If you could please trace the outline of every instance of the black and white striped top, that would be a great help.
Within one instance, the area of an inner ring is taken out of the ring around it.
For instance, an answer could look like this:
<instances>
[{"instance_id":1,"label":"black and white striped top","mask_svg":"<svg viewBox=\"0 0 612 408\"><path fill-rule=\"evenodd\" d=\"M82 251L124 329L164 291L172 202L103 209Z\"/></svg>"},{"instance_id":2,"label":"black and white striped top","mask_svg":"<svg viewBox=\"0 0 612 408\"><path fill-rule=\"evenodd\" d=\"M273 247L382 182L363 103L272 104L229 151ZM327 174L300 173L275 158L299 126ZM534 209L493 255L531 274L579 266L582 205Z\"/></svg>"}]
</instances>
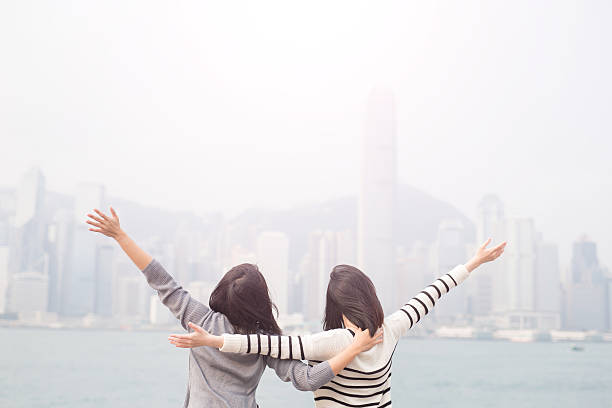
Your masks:
<instances>
[{"instance_id":1,"label":"black and white striped top","mask_svg":"<svg viewBox=\"0 0 612 408\"><path fill-rule=\"evenodd\" d=\"M342 371L329 382L314 392L315 406L319 408L330 407L391 407L391 370L393 354L400 338L431 311L441 297L468 277L469 273L463 265L458 265L453 270L437 279L430 285L426 287L396 312L384 319L384 341L369 350L360 354ZM224 345L220 350L224 352L247 353L252 354L257 353L283 359L292 359L309 360L309 364L314 365L331 358L348 346L352 341L353 333L346 329L335 329L314 334L299 336L261 335L257 334L247 335L224 334Z\"/></svg>"}]
</instances>

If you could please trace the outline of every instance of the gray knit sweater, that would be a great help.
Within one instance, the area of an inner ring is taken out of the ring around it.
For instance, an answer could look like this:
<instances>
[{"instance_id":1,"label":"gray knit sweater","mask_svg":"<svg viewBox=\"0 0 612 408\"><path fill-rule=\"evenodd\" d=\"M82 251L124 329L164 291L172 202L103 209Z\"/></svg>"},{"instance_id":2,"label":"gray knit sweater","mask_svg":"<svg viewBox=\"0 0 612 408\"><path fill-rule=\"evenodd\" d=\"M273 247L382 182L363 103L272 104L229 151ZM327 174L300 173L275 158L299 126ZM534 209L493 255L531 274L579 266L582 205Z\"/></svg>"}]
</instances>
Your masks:
<instances>
[{"instance_id":1,"label":"gray knit sweater","mask_svg":"<svg viewBox=\"0 0 612 408\"><path fill-rule=\"evenodd\" d=\"M243 355L220 352L217 348L200 347L191 349L189 360L189 373L187 393L183 407L238 408L257 408L255 395L258 384L266 366L273 368L280 379L286 382L291 381L298 390L313 391L330 381L335 376L328 362L311 367L300 361L282 360L260 355ZM224 314L210 310L208 306L192 298L189 293L178 284L159 262L154 260L142 271L149 285L156 290L163 304L169 308L185 329L189 330L187 323L193 322L213 334L235 333L234 329Z\"/></svg>"}]
</instances>

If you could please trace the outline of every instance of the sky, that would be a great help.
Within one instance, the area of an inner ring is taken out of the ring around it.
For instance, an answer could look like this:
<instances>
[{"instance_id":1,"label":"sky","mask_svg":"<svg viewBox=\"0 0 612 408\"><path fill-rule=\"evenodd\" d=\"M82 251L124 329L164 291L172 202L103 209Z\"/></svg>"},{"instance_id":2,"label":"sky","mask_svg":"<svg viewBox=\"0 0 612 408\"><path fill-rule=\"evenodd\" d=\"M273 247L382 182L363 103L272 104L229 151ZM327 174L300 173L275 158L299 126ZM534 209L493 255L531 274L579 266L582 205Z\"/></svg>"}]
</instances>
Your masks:
<instances>
[{"instance_id":1,"label":"sky","mask_svg":"<svg viewBox=\"0 0 612 408\"><path fill-rule=\"evenodd\" d=\"M398 106L398 179L449 202L474 218L478 201L487 193L499 194L510 216L533 217L545 239L560 244L562 265L568 264L570 243L585 233L599 244L600 259L612 267L612 239L610 235L612 199L612 116L612 54L610 50L612 3L604 1L443 1L312 1L306 2L266 1L251 2L55 1L0 2L0 135L1 141L0 186L14 186L31 165L41 166L50 190L71 193L79 181L104 183L108 194L163 208L234 214L251 207L281 208L353 194L359 190L361 145L367 96L374 87L393 90Z\"/></svg>"}]
</instances>

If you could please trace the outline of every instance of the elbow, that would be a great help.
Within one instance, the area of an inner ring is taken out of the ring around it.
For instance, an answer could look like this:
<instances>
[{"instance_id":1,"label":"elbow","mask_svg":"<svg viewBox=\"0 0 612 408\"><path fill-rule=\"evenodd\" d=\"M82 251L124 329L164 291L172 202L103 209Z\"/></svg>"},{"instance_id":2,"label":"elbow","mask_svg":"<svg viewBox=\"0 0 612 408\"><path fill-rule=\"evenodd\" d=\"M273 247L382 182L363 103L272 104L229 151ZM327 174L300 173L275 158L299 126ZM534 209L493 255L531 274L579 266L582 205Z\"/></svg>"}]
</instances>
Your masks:
<instances>
[{"instance_id":1,"label":"elbow","mask_svg":"<svg viewBox=\"0 0 612 408\"><path fill-rule=\"evenodd\" d=\"M320 388L323 384L320 384L316 382L312 379L309 379L307 383L307 384L302 387L298 388L301 391L315 391Z\"/></svg>"}]
</instances>

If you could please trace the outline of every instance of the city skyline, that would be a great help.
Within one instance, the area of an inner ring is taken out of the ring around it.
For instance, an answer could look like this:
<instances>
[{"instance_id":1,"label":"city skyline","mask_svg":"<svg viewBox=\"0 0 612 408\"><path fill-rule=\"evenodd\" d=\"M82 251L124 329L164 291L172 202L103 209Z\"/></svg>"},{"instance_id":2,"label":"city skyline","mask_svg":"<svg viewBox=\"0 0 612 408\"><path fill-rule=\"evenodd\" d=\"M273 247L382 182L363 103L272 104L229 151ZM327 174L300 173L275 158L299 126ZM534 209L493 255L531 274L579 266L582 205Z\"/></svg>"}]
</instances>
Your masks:
<instances>
[{"instance_id":1,"label":"city skyline","mask_svg":"<svg viewBox=\"0 0 612 408\"><path fill-rule=\"evenodd\" d=\"M597 244L582 236L573 241L572 265L568 268L560 268L556 242L543 239L532 218L507 217L504 213L504 204L497 197L489 195L482 198L479 208L481 215L475 222L476 235L470 237L468 224L456 215L439 219L437 235L423 245L419 238L407 247L397 242L396 283L392 288L376 284L382 301L403 296L422 287L432 278L467 260L480 237L491 235L510 242L506 256L500 262L484 267L466 286L437 307L430 324L465 324L466 318L474 324L526 329L593 328L604 331L611 326L609 287L612 277L598 258ZM120 321L136 323L144 319L154 324L168 324L170 317L159 308L157 299L126 257L109 241L94 236L80 221L79 212L93 205L99 207L107 204L106 189L102 184L81 183L71 205L63 198L59 207L54 197L48 202L43 198L54 194L44 189L45 177L38 169L32 169L23 176L21 185L13 189L14 204L24 206L7 219L7 212L2 213L0 235L11 239L0 242L0 288L4 312L35 311L52 312L64 317L89 315ZM358 222L362 216L355 211L354 226L319 230L306 226L309 243L291 256L290 248L296 244L294 231L289 235L281 228L270 228L256 224L218 220L198 229L176 220L175 232L170 238L151 233L142 243L156 258L169 265L175 276L204 301L228 266L244 262L256 262L268 279L272 295L286 324L300 323L290 313L299 313L307 322L319 320L323 310L327 275L336 263L358 264ZM9 208L7 198L11 192L4 190L3 209ZM365 268L365 272L377 281L376 270ZM45 232L42 244L30 237L41 237L40 228ZM38 254L41 247L44 253L43 263ZM387 303L386 311L393 307Z\"/></svg>"}]
</instances>

